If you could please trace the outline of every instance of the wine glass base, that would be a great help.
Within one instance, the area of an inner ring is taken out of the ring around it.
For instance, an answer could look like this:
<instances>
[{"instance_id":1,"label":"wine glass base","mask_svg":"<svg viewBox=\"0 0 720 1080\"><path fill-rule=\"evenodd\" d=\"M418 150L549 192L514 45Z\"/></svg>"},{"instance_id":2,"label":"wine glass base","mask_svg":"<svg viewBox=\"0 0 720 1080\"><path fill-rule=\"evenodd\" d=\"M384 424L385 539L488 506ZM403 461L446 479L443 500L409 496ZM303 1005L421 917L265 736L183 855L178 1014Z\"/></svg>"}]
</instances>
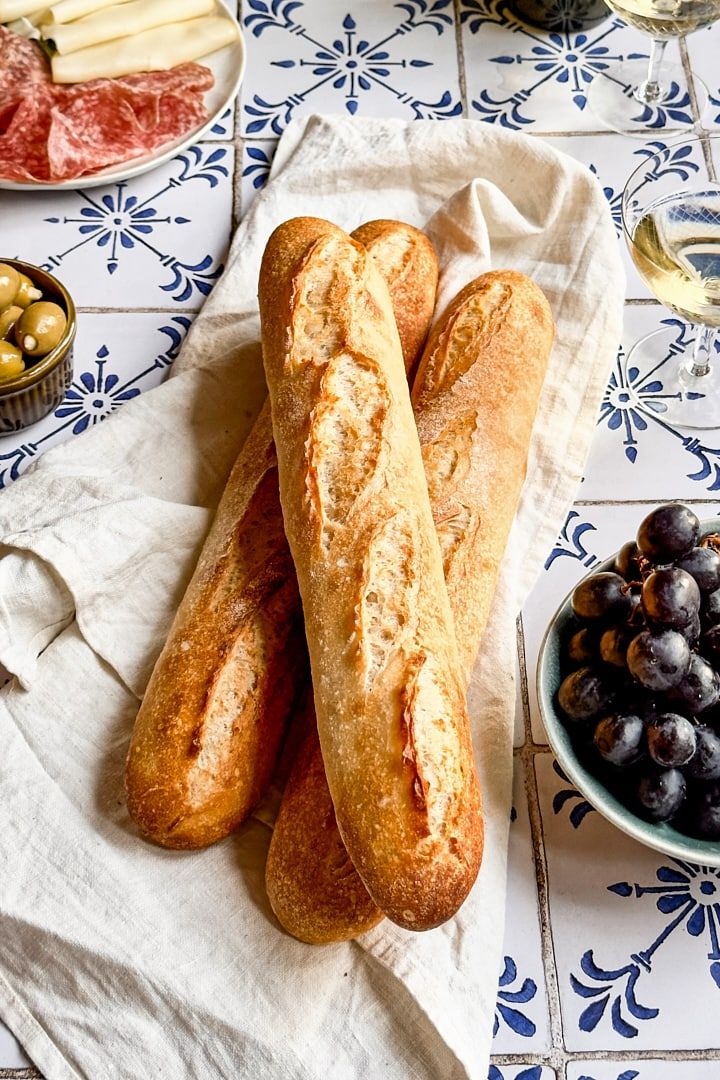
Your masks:
<instances>
[{"instance_id":1,"label":"wine glass base","mask_svg":"<svg viewBox=\"0 0 720 1080\"><path fill-rule=\"evenodd\" d=\"M626 360L626 370L639 373L631 381L644 411L674 427L692 430L707 430L720 428L720 355L715 363L711 363L707 374L693 377L687 366L692 356L692 348L694 341L692 328L674 321L668 325L641 338L631 349Z\"/></svg>"},{"instance_id":2,"label":"wine glass base","mask_svg":"<svg viewBox=\"0 0 720 1080\"><path fill-rule=\"evenodd\" d=\"M646 59L626 62L608 69L608 74L596 74L587 93L588 107L602 124L614 130L644 138L648 138L648 129L681 133L692 129L695 123L684 70L680 64L663 64L661 71L661 85L664 92L655 103L647 105L635 98L634 91L646 80L648 67ZM708 98L708 91L698 79L694 80L699 115L703 114Z\"/></svg>"}]
</instances>

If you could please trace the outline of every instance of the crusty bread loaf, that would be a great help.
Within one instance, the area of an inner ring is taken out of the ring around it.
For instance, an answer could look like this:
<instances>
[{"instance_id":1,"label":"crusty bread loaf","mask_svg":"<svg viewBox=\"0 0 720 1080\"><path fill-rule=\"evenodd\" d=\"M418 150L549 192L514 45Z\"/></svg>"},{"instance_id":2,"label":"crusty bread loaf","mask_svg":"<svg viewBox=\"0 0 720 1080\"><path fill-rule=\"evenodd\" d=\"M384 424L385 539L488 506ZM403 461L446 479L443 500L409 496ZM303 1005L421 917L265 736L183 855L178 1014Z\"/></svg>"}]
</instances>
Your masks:
<instances>
[{"instance_id":1,"label":"crusty bread loaf","mask_svg":"<svg viewBox=\"0 0 720 1080\"><path fill-rule=\"evenodd\" d=\"M407 928L426 929L448 919L462 903L478 873L483 836L479 786L474 764L461 670L399 342L387 286L363 247L327 221L302 217L281 225L270 238L261 265L259 295L264 362L271 403L284 523L300 586L322 754L340 832L354 864L374 901L387 916Z\"/></svg>"},{"instance_id":2,"label":"crusty bread loaf","mask_svg":"<svg viewBox=\"0 0 720 1080\"><path fill-rule=\"evenodd\" d=\"M231 473L208 538L149 683L135 724L126 767L126 788L130 815L147 838L172 848L202 848L227 834L250 813L269 781L284 727L306 667L297 584L279 512L277 472L268 405L264 406Z\"/></svg>"},{"instance_id":3,"label":"crusty bread loaf","mask_svg":"<svg viewBox=\"0 0 720 1080\"><path fill-rule=\"evenodd\" d=\"M418 372L413 397L434 518L442 549L460 656L469 679L489 611L497 575L524 478L530 436L553 339L553 318L543 293L529 278L512 271L488 273L470 283L444 313L430 338ZM381 916L343 848L334 817L317 735L311 731L291 772L274 829L266 869L266 884L273 908L284 928L301 940L314 944L350 939L376 925Z\"/></svg>"},{"instance_id":4,"label":"crusty bread loaf","mask_svg":"<svg viewBox=\"0 0 720 1080\"><path fill-rule=\"evenodd\" d=\"M129 812L146 838L172 848L200 848L223 837L244 820L262 796L275 764L280 741L297 694L307 680L307 663L295 574L283 528L269 405L265 406L236 461L194 574L148 685L135 725L126 770ZM408 369L415 364L428 331L437 280L437 261L432 246L422 232L404 223L388 221L362 225L379 268L397 302L408 309L404 318L403 350Z\"/></svg>"},{"instance_id":5,"label":"crusty bread loaf","mask_svg":"<svg viewBox=\"0 0 720 1080\"><path fill-rule=\"evenodd\" d=\"M424 234L412 226L398 222L380 219L364 223L352 233L352 237L363 245L372 257L388 286L408 376L412 385L412 376L416 361L419 357L429 329L434 310L438 278L438 262L433 246Z\"/></svg>"}]
</instances>

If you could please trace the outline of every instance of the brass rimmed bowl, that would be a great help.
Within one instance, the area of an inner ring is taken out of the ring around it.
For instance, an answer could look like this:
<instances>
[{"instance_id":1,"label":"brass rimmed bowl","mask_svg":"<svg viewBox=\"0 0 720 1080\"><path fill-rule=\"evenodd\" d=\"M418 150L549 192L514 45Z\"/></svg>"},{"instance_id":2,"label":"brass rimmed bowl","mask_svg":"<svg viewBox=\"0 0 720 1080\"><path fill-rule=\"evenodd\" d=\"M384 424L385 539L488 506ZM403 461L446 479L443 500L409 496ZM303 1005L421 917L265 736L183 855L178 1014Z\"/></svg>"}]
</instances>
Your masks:
<instances>
[{"instance_id":1,"label":"brass rimmed bowl","mask_svg":"<svg viewBox=\"0 0 720 1080\"><path fill-rule=\"evenodd\" d=\"M42 292L44 300L50 300L62 306L67 318L67 325L61 340L55 348L15 378L0 382L0 437L28 427L50 414L61 402L72 381L73 365L73 348L77 323L75 306L69 292L59 280L41 268L25 262L0 256L0 261L27 275Z\"/></svg>"}]
</instances>

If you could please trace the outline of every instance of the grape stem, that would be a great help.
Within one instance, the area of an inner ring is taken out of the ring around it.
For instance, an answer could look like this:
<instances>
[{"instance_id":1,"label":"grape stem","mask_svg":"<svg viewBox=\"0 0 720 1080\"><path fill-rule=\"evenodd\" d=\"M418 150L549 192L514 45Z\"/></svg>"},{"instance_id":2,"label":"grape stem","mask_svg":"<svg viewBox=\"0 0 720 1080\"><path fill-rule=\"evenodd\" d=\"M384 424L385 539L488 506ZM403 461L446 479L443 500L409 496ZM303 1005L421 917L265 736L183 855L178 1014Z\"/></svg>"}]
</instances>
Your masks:
<instances>
[{"instance_id":1,"label":"grape stem","mask_svg":"<svg viewBox=\"0 0 720 1080\"><path fill-rule=\"evenodd\" d=\"M668 39L652 38L646 79L635 88L633 95L638 101L646 105L652 105L664 99L666 95L666 91L659 81L660 70Z\"/></svg>"}]
</instances>

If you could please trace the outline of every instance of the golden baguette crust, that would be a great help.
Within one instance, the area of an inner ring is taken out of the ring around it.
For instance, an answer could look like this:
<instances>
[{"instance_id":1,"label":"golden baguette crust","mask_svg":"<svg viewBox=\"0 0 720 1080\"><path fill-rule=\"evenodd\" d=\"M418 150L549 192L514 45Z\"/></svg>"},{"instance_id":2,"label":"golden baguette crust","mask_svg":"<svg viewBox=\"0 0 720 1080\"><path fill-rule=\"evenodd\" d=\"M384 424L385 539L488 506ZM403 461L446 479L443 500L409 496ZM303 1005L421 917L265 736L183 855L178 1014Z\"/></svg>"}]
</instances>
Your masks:
<instances>
[{"instance_id":1,"label":"golden baguette crust","mask_svg":"<svg viewBox=\"0 0 720 1080\"><path fill-rule=\"evenodd\" d=\"M549 305L541 290L528 278L511 270L488 273L470 283L449 306L429 339L412 393L432 508L443 551L459 651L468 681L485 626L499 567L524 480L530 436L555 331ZM273 907L287 931L310 944L348 940L377 924L381 917L355 870L344 862L317 737L311 732L293 769L282 801L268 855L266 883ZM508 377L514 390L508 394Z\"/></svg>"},{"instance_id":2,"label":"golden baguette crust","mask_svg":"<svg viewBox=\"0 0 720 1080\"><path fill-rule=\"evenodd\" d=\"M277 473L268 406L264 407L232 471L201 556L153 672L136 720L127 760L125 781L130 815L146 838L172 848L198 848L225 836L248 815L266 788L305 660L296 581L278 510Z\"/></svg>"},{"instance_id":3,"label":"golden baguette crust","mask_svg":"<svg viewBox=\"0 0 720 1080\"><path fill-rule=\"evenodd\" d=\"M525 478L530 438L554 336L554 321L545 295L530 278L514 270L491 271L469 283L453 300L433 330L422 357L412 395L433 512L443 556L445 578L454 615L458 650L468 682L471 674L489 614L500 565Z\"/></svg>"},{"instance_id":4,"label":"golden baguette crust","mask_svg":"<svg viewBox=\"0 0 720 1080\"><path fill-rule=\"evenodd\" d=\"M421 231L407 224L385 219L379 219L362 224L350 235L362 244L373 258L388 286L408 376L412 384L412 372L428 333L434 309L439 271L437 257L431 242Z\"/></svg>"},{"instance_id":5,"label":"golden baguette crust","mask_svg":"<svg viewBox=\"0 0 720 1080\"><path fill-rule=\"evenodd\" d=\"M332 799L343 841L372 898L387 916L409 929L427 929L449 918L462 903L477 875L482 851L482 817L459 659L397 333L387 287L364 248L328 221L301 217L282 224L271 236L262 259L259 288L264 363L270 395L285 529L298 576L310 656L319 736Z\"/></svg>"},{"instance_id":6,"label":"golden baguette crust","mask_svg":"<svg viewBox=\"0 0 720 1080\"><path fill-rule=\"evenodd\" d=\"M269 403L260 414L236 461L194 574L153 673L137 718L125 771L129 812L146 838L169 848L200 848L222 838L245 819L262 796L271 776L286 722L307 675L301 611L294 568L283 530ZM414 282L416 301L423 311L434 305L435 290L432 269L437 263L432 246L421 231L399 222L372 223L368 235L381 270L400 302L405 302L408 283ZM408 318L405 344L407 368L414 364L427 333L427 324L417 334Z\"/></svg>"}]
</instances>

